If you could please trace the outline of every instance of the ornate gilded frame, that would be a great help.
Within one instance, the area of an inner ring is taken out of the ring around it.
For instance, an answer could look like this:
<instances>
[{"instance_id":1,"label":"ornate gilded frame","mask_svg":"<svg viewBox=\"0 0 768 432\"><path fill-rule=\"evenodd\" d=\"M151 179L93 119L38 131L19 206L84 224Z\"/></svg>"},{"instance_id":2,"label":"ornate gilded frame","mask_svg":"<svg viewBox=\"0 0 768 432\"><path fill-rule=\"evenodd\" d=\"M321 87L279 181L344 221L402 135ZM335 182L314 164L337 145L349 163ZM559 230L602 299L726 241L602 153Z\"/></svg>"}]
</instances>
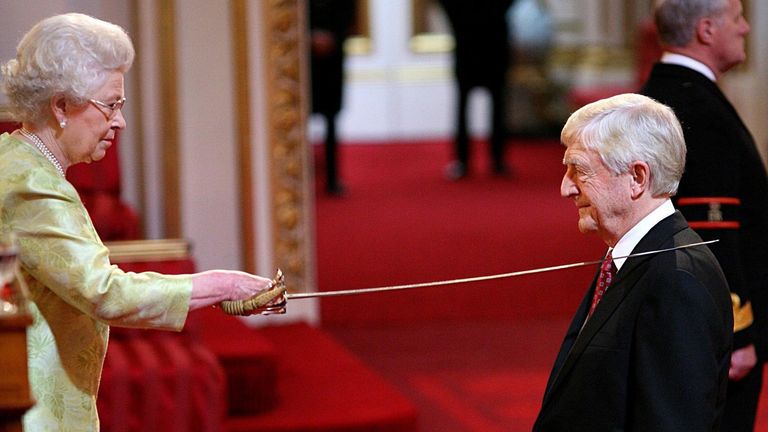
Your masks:
<instances>
[{"instance_id":1,"label":"ornate gilded frame","mask_svg":"<svg viewBox=\"0 0 768 432\"><path fill-rule=\"evenodd\" d=\"M264 22L262 37L265 45L265 79L269 152L267 165L270 169L273 231L273 259L276 266L281 267L291 290L307 287L308 272L308 258L306 253L311 233L306 232L308 217L305 204L309 202L310 197L305 189L306 125L307 111L303 88L306 79L303 75L306 69L302 66L305 50L304 43L305 15L302 10L304 3L299 0L266 0L261 2ZM244 210L251 212L252 206Z\"/></svg>"},{"instance_id":2,"label":"ornate gilded frame","mask_svg":"<svg viewBox=\"0 0 768 432\"><path fill-rule=\"evenodd\" d=\"M438 33L432 32L427 23L428 8L438 6L436 0L411 0L411 36L409 40L409 45L412 51L416 53L442 53L452 51L454 46L454 39L452 33Z\"/></svg>"},{"instance_id":3,"label":"ornate gilded frame","mask_svg":"<svg viewBox=\"0 0 768 432\"><path fill-rule=\"evenodd\" d=\"M354 33L345 40L344 47L345 52L349 55L366 55L370 54L373 48L373 42L370 30L370 7L369 0L357 0L357 14Z\"/></svg>"}]
</instances>

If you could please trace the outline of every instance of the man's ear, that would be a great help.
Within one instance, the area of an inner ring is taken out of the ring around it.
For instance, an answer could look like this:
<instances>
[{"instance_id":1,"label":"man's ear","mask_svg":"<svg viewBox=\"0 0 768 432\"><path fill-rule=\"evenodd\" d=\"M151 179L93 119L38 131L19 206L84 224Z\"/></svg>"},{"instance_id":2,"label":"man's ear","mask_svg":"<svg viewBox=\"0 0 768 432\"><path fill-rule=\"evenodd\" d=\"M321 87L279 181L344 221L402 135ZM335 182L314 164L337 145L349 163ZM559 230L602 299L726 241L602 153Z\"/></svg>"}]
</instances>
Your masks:
<instances>
[{"instance_id":1,"label":"man's ear","mask_svg":"<svg viewBox=\"0 0 768 432\"><path fill-rule=\"evenodd\" d=\"M635 161L630 164L631 184L631 195L634 200L639 197L650 189L650 169L647 163L642 161Z\"/></svg>"},{"instance_id":2,"label":"man's ear","mask_svg":"<svg viewBox=\"0 0 768 432\"><path fill-rule=\"evenodd\" d=\"M714 19L705 17L705 18L700 19L696 25L695 32L696 30L695 38L703 45L711 45L714 39L714 36L717 30L717 23Z\"/></svg>"}]
</instances>

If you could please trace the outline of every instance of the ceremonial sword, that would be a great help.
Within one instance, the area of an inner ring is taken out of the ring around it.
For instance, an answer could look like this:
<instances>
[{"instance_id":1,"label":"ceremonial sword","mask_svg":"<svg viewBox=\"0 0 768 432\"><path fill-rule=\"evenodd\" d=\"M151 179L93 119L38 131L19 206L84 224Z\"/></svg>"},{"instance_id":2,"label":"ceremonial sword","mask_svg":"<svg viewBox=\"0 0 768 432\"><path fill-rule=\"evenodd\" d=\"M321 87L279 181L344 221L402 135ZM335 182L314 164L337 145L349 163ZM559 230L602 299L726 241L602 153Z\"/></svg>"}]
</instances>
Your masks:
<instances>
[{"instance_id":1,"label":"ceremonial sword","mask_svg":"<svg viewBox=\"0 0 768 432\"><path fill-rule=\"evenodd\" d=\"M270 289L244 302L222 302L222 308L228 313L235 315L241 315L253 313L270 314L280 314L285 313L286 300L346 296L432 287L485 281L522 276L599 264L603 262L605 258L601 259L511 272L491 275L428 282L367 288L330 291L299 293L289 293L285 291L284 275L279 268ZM641 252L612 258L614 261L624 259L657 254L672 251L711 244L720 241L716 239L667 248ZM279 297L280 301L275 302Z\"/></svg>"}]
</instances>

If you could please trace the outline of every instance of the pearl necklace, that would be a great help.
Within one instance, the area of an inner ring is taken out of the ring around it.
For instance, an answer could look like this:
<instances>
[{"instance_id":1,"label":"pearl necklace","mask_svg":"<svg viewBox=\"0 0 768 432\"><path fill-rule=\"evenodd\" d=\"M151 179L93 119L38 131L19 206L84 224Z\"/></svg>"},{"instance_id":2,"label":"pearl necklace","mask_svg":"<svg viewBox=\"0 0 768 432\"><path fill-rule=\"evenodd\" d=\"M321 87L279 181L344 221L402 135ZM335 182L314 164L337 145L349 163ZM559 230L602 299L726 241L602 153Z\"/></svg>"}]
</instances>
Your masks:
<instances>
[{"instance_id":1,"label":"pearl necklace","mask_svg":"<svg viewBox=\"0 0 768 432\"><path fill-rule=\"evenodd\" d=\"M39 137L35 134L25 128L22 128L18 131L27 138L32 141L32 142L54 166L61 176L64 178L65 174L61 164L56 158L54 154L47 148Z\"/></svg>"}]
</instances>

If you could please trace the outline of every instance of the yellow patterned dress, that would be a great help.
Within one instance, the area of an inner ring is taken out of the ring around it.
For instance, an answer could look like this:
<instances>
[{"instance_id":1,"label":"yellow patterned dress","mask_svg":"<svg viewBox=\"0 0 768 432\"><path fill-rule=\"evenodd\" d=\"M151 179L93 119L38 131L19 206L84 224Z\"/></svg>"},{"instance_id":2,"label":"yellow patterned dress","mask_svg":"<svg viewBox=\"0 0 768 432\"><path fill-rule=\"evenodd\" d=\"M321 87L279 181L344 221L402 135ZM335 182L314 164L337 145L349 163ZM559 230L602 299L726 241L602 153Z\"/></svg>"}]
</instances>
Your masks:
<instances>
[{"instance_id":1,"label":"yellow patterned dress","mask_svg":"<svg viewBox=\"0 0 768 432\"><path fill-rule=\"evenodd\" d=\"M8 134L0 136L0 232L15 232L20 247L21 271L30 293L33 324L28 330L29 378L36 404L24 417L25 431L90 431L99 429L96 400L111 325L140 328L181 329L187 317L192 285L190 276L168 276L155 273L125 273L110 263L107 249L100 240L75 189L36 148Z\"/></svg>"}]
</instances>

